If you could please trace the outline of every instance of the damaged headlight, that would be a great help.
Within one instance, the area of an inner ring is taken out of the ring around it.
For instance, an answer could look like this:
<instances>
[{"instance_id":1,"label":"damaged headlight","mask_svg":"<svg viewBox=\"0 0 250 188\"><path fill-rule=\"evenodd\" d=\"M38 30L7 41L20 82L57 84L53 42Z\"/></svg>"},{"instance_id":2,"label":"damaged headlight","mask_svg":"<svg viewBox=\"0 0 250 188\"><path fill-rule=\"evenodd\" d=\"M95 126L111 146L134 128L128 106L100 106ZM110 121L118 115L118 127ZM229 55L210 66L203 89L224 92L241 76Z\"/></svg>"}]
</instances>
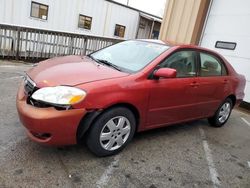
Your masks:
<instances>
[{"instance_id":1,"label":"damaged headlight","mask_svg":"<svg viewBox=\"0 0 250 188\"><path fill-rule=\"evenodd\" d=\"M75 104L81 102L86 96L86 92L78 88L66 86L56 86L54 87L45 87L40 89L36 91L32 94L31 98L37 101L41 101L47 103L62 106L67 106Z\"/></svg>"}]
</instances>

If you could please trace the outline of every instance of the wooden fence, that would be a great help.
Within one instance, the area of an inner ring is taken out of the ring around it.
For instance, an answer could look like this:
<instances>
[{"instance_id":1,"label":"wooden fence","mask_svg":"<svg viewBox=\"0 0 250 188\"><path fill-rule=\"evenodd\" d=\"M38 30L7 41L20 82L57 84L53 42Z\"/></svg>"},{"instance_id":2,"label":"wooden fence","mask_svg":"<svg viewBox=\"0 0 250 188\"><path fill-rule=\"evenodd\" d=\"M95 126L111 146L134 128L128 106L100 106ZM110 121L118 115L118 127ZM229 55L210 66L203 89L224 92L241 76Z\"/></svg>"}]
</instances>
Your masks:
<instances>
[{"instance_id":1,"label":"wooden fence","mask_svg":"<svg viewBox=\"0 0 250 188\"><path fill-rule=\"evenodd\" d=\"M20 60L18 59L30 60L41 59L45 59L57 56L72 55L85 55L97 50L105 47L122 41L118 39L79 34L54 31L24 27L0 24L0 58L6 58Z\"/></svg>"}]
</instances>

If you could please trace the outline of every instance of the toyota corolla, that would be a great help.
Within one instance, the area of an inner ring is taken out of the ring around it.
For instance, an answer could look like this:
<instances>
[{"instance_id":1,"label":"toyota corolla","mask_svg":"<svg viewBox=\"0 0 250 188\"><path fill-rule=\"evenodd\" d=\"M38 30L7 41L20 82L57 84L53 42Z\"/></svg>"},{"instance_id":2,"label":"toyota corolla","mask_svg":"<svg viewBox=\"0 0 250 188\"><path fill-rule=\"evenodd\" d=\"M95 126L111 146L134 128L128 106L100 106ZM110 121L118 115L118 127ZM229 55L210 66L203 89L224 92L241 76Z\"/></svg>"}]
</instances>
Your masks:
<instances>
[{"instance_id":1,"label":"toyota corolla","mask_svg":"<svg viewBox=\"0 0 250 188\"><path fill-rule=\"evenodd\" d=\"M136 132L204 118L208 118L208 122L215 127L220 127L226 123L233 107L241 102L244 96L245 78L236 72L224 57L208 49L190 45L181 45L171 46L160 41L140 40L130 40L113 45L86 56L68 56L49 59L41 62L27 72L26 76L19 89L16 102L20 120L26 128L28 136L34 141L43 144L59 146L64 145L70 145L85 142L90 150L98 156L105 156L115 154L122 150L131 140Z\"/></svg>"}]
</instances>

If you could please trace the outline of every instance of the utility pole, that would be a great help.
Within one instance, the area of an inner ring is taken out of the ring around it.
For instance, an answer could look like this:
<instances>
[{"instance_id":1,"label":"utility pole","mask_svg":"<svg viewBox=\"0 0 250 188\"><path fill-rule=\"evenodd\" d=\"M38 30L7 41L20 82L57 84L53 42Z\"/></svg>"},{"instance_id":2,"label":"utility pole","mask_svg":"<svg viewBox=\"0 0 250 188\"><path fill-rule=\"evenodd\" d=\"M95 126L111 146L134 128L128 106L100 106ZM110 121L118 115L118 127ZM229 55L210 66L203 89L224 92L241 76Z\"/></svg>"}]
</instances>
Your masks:
<instances>
[{"instance_id":1,"label":"utility pole","mask_svg":"<svg viewBox=\"0 0 250 188\"><path fill-rule=\"evenodd\" d=\"M127 0L127 7L129 4L129 0Z\"/></svg>"}]
</instances>

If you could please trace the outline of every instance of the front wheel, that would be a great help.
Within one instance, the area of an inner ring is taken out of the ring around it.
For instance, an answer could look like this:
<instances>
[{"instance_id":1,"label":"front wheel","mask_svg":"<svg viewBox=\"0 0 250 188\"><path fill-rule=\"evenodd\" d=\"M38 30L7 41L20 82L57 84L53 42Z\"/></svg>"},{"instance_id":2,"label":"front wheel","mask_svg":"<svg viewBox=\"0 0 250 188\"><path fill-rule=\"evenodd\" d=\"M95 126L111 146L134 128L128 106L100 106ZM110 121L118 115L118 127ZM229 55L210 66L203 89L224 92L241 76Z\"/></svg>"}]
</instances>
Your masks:
<instances>
[{"instance_id":1,"label":"front wheel","mask_svg":"<svg viewBox=\"0 0 250 188\"><path fill-rule=\"evenodd\" d=\"M227 121L230 116L233 106L232 100L229 98L227 98L222 104L216 112L214 116L209 118L208 119L209 122L211 126L218 127L220 127L224 125Z\"/></svg>"},{"instance_id":2,"label":"front wheel","mask_svg":"<svg viewBox=\"0 0 250 188\"><path fill-rule=\"evenodd\" d=\"M135 132L136 123L134 115L129 109L121 107L115 107L117 108L112 108L108 110L102 114L97 119L91 126L91 130L90 131L86 142L89 149L98 156L106 156L115 154L122 150L129 142L132 138Z\"/></svg>"}]
</instances>

